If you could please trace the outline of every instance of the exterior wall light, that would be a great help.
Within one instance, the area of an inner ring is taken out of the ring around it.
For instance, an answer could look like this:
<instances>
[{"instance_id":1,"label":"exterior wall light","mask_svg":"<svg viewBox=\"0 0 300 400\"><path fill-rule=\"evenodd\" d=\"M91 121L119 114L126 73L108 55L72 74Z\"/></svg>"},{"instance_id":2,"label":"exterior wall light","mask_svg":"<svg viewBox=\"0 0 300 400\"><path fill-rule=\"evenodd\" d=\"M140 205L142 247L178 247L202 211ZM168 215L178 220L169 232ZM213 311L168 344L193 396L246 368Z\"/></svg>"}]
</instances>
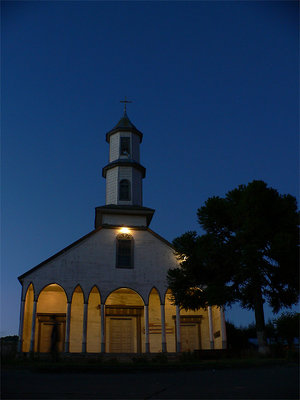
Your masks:
<instances>
[{"instance_id":1,"label":"exterior wall light","mask_svg":"<svg viewBox=\"0 0 300 400\"><path fill-rule=\"evenodd\" d=\"M122 227L121 229L120 227L120 233L127 234L131 233L130 232L130 229L126 227Z\"/></svg>"}]
</instances>

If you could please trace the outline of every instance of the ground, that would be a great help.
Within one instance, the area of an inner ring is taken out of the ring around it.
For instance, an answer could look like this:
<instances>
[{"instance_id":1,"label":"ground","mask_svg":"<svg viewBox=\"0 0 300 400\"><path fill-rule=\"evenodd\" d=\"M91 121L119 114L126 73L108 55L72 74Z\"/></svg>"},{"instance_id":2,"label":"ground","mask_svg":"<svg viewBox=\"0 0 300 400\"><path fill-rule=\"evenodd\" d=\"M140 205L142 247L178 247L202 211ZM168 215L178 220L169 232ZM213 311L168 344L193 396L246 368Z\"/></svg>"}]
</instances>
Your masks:
<instances>
[{"instance_id":1,"label":"ground","mask_svg":"<svg viewBox=\"0 0 300 400\"><path fill-rule=\"evenodd\" d=\"M124 372L65 372L57 373L32 371L28 369L18 369L14 368L2 369L2 399L9 399L286 399L299 399L299 370L296 364L235 369L229 368L225 369L187 370L165 370L143 371L135 370Z\"/></svg>"}]
</instances>

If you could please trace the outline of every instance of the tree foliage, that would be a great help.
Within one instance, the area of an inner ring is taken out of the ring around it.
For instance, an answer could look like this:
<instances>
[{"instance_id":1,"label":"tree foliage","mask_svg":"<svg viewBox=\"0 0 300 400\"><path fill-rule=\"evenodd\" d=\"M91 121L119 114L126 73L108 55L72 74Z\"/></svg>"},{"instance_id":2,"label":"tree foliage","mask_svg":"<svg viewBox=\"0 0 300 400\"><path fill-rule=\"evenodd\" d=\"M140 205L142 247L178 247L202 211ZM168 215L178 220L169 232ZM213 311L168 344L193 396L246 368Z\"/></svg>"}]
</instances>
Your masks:
<instances>
[{"instance_id":1,"label":"tree foliage","mask_svg":"<svg viewBox=\"0 0 300 400\"><path fill-rule=\"evenodd\" d=\"M300 315L300 314L295 312L294 313L288 312L284 312L286 313L282 313L276 320L275 318L273 322L276 328L276 332L277 336L281 341L285 341L286 340L290 348L292 348L293 344L294 338L299 338Z\"/></svg>"},{"instance_id":2,"label":"tree foliage","mask_svg":"<svg viewBox=\"0 0 300 400\"><path fill-rule=\"evenodd\" d=\"M180 268L169 270L168 275L168 281L174 297L175 302L185 308L195 309L209 304L224 305L239 301L244 308L255 310L257 331L264 331L263 303L267 301L276 313L283 307L290 306L298 301L299 282L298 257L298 215L296 199L290 195L280 195L275 189L267 187L266 183L262 181L254 181L246 185L241 185L237 188L228 192L224 198L218 197L209 198L202 207L198 209L198 221L206 233L200 237L196 232L188 232L175 239L173 243L180 261Z\"/></svg>"}]
</instances>

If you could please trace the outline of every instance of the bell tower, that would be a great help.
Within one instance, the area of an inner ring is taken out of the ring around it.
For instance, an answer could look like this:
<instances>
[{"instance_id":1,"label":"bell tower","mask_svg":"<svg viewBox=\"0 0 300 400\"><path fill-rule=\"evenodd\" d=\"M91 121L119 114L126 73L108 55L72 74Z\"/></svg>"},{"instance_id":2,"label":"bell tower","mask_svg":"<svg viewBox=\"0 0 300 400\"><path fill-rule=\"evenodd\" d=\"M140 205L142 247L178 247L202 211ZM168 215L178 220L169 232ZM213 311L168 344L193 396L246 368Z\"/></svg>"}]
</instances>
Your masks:
<instances>
[{"instance_id":1,"label":"bell tower","mask_svg":"<svg viewBox=\"0 0 300 400\"><path fill-rule=\"evenodd\" d=\"M106 204L125 205L131 205L142 206L142 180L145 176L146 169L140 163L140 145L143 135L131 122L128 117L126 110L126 102L125 105L124 114L115 127L106 134L106 140L109 144L109 163L103 168L102 173L103 177L106 178Z\"/></svg>"},{"instance_id":2,"label":"bell tower","mask_svg":"<svg viewBox=\"0 0 300 400\"><path fill-rule=\"evenodd\" d=\"M146 170L140 163L140 146L143 136L142 132L137 129L128 118L126 106L130 101L124 100L124 112L122 117L112 130L106 132L106 140L109 145L109 162L102 170L102 175L106 180L106 205L102 207L96 207L95 227L105 224L126 226L130 224L133 226L148 226L155 210L143 207L142 181L145 176ZM127 216L124 220L124 212ZM119 215L118 219L115 215ZM107 216L107 211L110 217ZM114 218L111 217L114 213ZM131 215L132 218L127 217Z\"/></svg>"}]
</instances>

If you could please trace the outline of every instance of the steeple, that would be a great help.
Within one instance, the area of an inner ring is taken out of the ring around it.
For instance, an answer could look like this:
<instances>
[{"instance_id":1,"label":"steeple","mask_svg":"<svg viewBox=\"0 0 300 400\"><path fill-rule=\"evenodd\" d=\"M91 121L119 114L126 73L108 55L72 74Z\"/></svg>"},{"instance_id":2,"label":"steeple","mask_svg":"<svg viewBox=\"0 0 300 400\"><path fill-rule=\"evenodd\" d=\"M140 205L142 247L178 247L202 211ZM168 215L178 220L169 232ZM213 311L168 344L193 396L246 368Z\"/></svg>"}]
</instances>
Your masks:
<instances>
[{"instance_id":1,"label":"steeple","mask_svg":"<svg viewBox=\"0 0 300 400\"><path fill-rule=\"evenodd\" d=\"M142 138L142 133L130 122L125 109L124 114L115 127L106 134L106 139L109 144L109 163L103 169L102 174L106 181L106 204L142 206L142 180L145 176L146 169L140 163L140 145Z\"/></svg>"},{"instance_id":2,"label":"steeple","mask_svg":"<svg viewBox=\"0 0 300 400\"><path fill-rule=\"evenodd\" d=\"M126 109L125 109L122 117L119 121L114 128L114 129L119 128L131 128L136 129L136 128L131 122L128 117Z\"/></svg>"},{"instance_id":3,"label":"steeple","mask_svg":"<svg viewBox=\"0 0 300 400\"><path fill-rule=\"evenodd\" d=\"M109 144L109 163L102 169L102 175L106 180L106 206L96 208L96 226L104 223L103 215L106 210L114 210L114 214L118 212L121 226L125 219L120 217L125 213L127 215L143 215L143 223L141 217L138 222L137 218L134 219L137 224L141 226L148 226L151 220L154 210L143 207L142 190L142 180L145 176L146 170L140 163L140 145L142 141L143 135L130 120L127 114L126 105L129 101L125 100L124 113L120 120L111 130L106 133L106 140ZM99 215L97 216L97 209Z\"/></svg>"}]
</instances>

